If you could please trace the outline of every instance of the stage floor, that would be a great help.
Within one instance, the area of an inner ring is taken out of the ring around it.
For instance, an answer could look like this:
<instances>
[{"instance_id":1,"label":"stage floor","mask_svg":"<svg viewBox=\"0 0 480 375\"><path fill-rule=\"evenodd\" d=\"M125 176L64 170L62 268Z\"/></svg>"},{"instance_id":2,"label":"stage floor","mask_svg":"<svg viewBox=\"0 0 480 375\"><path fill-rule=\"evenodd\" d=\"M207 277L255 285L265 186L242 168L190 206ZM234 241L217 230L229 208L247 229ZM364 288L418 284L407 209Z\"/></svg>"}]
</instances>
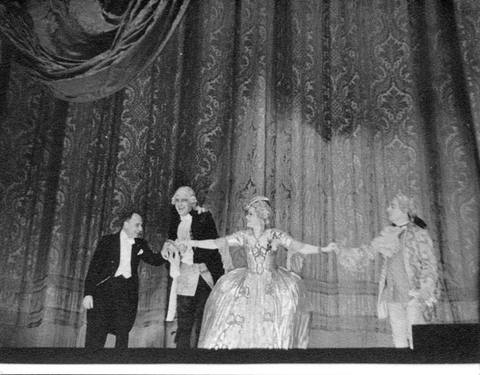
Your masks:
<instances>
[{"instance_id":1,"label":"stage floor","mask_svg":"<svg viewBox=\"0 0 480 375\"><path fill-rule=\"evenodd\" d=\"M350 349L264 350L257 349L241 350L214 350L194 349L190 350L172 349L155 349L149 348L143 349L135 348L123 350L111 349L105 349L94 351L76 348L0 348L0 362L12 364L172 364L250 364L273 363L308 364L320 363L335 364L357 363L373 364L377 363L396 364L457 364L480 363L480 355L478 350L460 350L452 351L447 348L433 351L386 348Z\"/></svg>"},{"instance_id":2,"label":"stage floor","mask_svg":"<svg viewBox=\"0 0 480 375\"><path fill-rule=\"evenodd\" d=\"M355 348L271 350L253 349L219 350L193 349L133 348L121 350L111 348L98 350L90 350L82 348L0 348L0 363L9 364L193 364L260 364L264 363L291 364L476 364L480 363L480 329L478 324L450 324L448 325L434 325L414 326L413 330L414 340L414 349L377 348Z\"/></svg>"}]
</instances>

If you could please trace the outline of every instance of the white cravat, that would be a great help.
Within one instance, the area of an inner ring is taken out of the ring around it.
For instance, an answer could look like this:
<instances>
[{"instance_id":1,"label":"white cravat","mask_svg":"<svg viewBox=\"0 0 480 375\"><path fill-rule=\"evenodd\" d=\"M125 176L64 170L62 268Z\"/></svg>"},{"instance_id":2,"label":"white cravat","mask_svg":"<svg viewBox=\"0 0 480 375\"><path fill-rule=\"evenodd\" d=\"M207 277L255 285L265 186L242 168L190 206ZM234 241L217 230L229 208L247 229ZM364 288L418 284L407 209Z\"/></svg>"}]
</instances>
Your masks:
<instances>
[{"instance_id":1,"label":"white cravat","mask_svg":"<svg viewBox=\"0 0 480 375\"><path fill-rule=\"evenodd\" d=\"M131 278L131 262L132 246L135 242L135 239L128 237L126 233L122 230L120 234L120 261L119 266L115 274L115 277L122 275L126 278Z\"/></svg>"},{"instance_id":2,"label":"white cravat","mask_svg":"<svg viewBox=\"0 0 480 375\"><path fill-rule=\"evenodd\" d=\"M192 221L192 216L189 214L180 217L181 221L177 229L177 239L181 241L187 241L191 240L190 234ZM193 257L194 253L192 248L188 247L184 254L182 255L181 262L191 265L193 264Z\"/></svg>"},{"instance_id":3,"label":"white cravat","mask_svg":"<svg viewBox=\"0 0 480 375\"><path fill-rule=\"evenodd\" d=\"M180 275L180 262L177 257L174 259L169 259L171 267L170 268L170 274L172 277L172 282L166 321L173 321L175 317L176 313L177 301L177 292L178 278ZM192 221L192 216L189 214L180 217L181 221L177 228L177 239L186 241L190 240L190 233ZM190 257L192 262L188 264L193 264L193 250L189 247L187 251L182 257L180 261L185 263L185 257Z\"/></svg>"},{"instance_id":4,"label":"white cravat","mask_svg":"<svg viewBox=\"0 0 480 375\"><path fill-rule=\"evenodd\" d=\"M171 275L173 279L171 288L168 311L167 314L166 321L173 321L176 314L176 301L177 293L188 296L194 296L197 286L199 276L203 278L212 289L214 285L213 279L205 264L204 263L194 264L194 250L190 247L188 247L181 257L181 261L175 260L175 262L171 261ZM189 213L188 215L180 216L181 221L177 228L177 239L181 241L187 241L191 240L190 231L191 233L192 217Z\"/></svg>"}]
</instances>

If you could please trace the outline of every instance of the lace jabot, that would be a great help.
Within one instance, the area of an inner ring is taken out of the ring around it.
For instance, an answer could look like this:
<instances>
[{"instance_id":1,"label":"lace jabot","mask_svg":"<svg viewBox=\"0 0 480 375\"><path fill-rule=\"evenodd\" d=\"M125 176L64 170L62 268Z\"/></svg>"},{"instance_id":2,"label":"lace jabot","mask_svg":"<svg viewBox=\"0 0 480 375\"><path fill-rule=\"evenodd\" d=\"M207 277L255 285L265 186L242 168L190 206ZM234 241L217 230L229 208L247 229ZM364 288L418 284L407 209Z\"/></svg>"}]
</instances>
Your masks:
<instances>
[{"instance_id":1,"label":"lace jabot","mask_svg":"<svg viewBox=\"0 0 480 375\"><path fill-rule=\"evenodd\" d=\"M383 229L379 236L373 239L370 245L374 251L382 254L387 257L390 257L399 251L400 251L400 237L401 233L405 230L405 226L401 227L393 226L388 226Z\"/></svg>"}]
</instances>

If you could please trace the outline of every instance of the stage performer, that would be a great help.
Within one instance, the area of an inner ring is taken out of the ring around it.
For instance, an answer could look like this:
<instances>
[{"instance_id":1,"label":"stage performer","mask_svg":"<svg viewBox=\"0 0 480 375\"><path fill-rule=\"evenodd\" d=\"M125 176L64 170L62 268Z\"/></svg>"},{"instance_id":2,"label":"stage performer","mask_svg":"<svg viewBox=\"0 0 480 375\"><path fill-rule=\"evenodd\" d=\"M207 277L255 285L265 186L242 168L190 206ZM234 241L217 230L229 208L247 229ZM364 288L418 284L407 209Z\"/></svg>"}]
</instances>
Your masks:
<instances>
[{"instance_id":1,"label":"stage performer","mask_svg":"<svg viewBox=\"0 0 480 375\"><path fill-rule=\"evenodd\" d=\"M398 194L392 200L387 209L387 215L391 225L387 226L370 244L351 249L346 249L340 246L333 248L341 265L350 270L361 270L371 261L375 258L376 254L381 254L383 261L379 282L379 291L377 309L379 318L384 319L388 317L392 331L393 344L397 348L413 348L412 331L412 325L429 323L433 318L438 291L437 261L434 252L433 243L426 228L425 222L417 216L417 210L413 200L402 194Z\"/></svg>"},{"instance_id":2,"label":"stage performer","mask_svg":"<svg viewBox=\"0 0 480 375\"><path fill-rule=\"evenodd\" d=\"M133 210L120 219L123 225L120 232L102 237L98 244L90 264L85 282L84 295L82 303L83 308L87 309L87 324L85 348L103 348L107 337L108 333L116 335L115 348L128 348L129 333L134 323L137 314L139 280L137 271L140 260L156 266L166 262L160 253L156 254L149 247L147 241L141 238L143 222L141 215Z\"/></svg>"},{"instance_id":3,"label":"stage performer","mask_svg":"<svg viewBox=\"0 0 480 375\"><path fill-rule=\"evenodd\" d=\"M177 330L175 339L177 348L188 348L197 346L205 305L207 299L216 282L224 272L221 256L218 251L205 250L200 246L190 246L179 251L174 241L199 240L218 237L216 226L211 213L198 206L196 195L193 189L187 186L182 186L176 190L171 201L175 207L176 213L169 226L168 239L162 250L162 254L170 263L170 274L172 278L170 293L169 304L166 321L172 321L177 315ZM195 336L192 340L192 331L195 326Z\"/></svg>"},{"instance_id":4,"label":"stage performer","mask_svg":"<svg viewBox=\"0 0 480 375\"><path fill-rule=\"evenodd\" d=\"M285 349L292 348L307 348L311 308L306 287L298 275L276 264L277 249L281 246L292 252L299 252L303 254L318 254L319 247L298 242L285 232L270 227L273 214L268 198L258 195L250 201L246 207L246 229L216 240L196 241L188 241L179 245L197 246L210 249L219 249L227 269L233 269L228 246L242 246L247 256L247 268L234 269L222 277L214 288L207 302L200 336L199 347L216 349L257 348Z\"/></svg>"}]
</instances>

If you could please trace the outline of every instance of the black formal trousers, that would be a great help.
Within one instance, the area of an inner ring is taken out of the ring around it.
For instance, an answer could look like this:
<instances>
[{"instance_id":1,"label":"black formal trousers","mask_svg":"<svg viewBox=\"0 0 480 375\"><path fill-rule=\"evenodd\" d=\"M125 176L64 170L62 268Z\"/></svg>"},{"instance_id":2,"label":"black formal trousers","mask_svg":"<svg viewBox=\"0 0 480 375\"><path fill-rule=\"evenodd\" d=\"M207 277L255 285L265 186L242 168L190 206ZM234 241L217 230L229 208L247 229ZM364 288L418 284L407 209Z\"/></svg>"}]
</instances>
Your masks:
<instances>
[{"instance_id":1,"label":"black formal trousers","mask_svg":"<svg viewBox=\"0 0 480 375\"><path fill-rule=\"evenodd\" d=\"M133 326L136 317L137 305L137 295L132 277L127 279L122 276L110 278L99 287L97 293L93 297L94 304L93 308L87 311L87 326L85 348L103 348L105 344L108 333L116 335L115 348L128 348L129 333Z\"/></svg>"},{"instance_id":2,"label":"black formal trousers","mask_svg":"<svg viewBox=\"0 0 480 375\"><path fill-rule=\"evenodd\" d=\"M203 278L199 276L199 280L196 291L194 296L189 296L177 295L177 320L176 347L179 348L196 348L198 343L205 305L211 290L210 286L205 282ZM191 345L191 335L195 325L195 341L193 345Z\"/></svg>"}]
</instances>

